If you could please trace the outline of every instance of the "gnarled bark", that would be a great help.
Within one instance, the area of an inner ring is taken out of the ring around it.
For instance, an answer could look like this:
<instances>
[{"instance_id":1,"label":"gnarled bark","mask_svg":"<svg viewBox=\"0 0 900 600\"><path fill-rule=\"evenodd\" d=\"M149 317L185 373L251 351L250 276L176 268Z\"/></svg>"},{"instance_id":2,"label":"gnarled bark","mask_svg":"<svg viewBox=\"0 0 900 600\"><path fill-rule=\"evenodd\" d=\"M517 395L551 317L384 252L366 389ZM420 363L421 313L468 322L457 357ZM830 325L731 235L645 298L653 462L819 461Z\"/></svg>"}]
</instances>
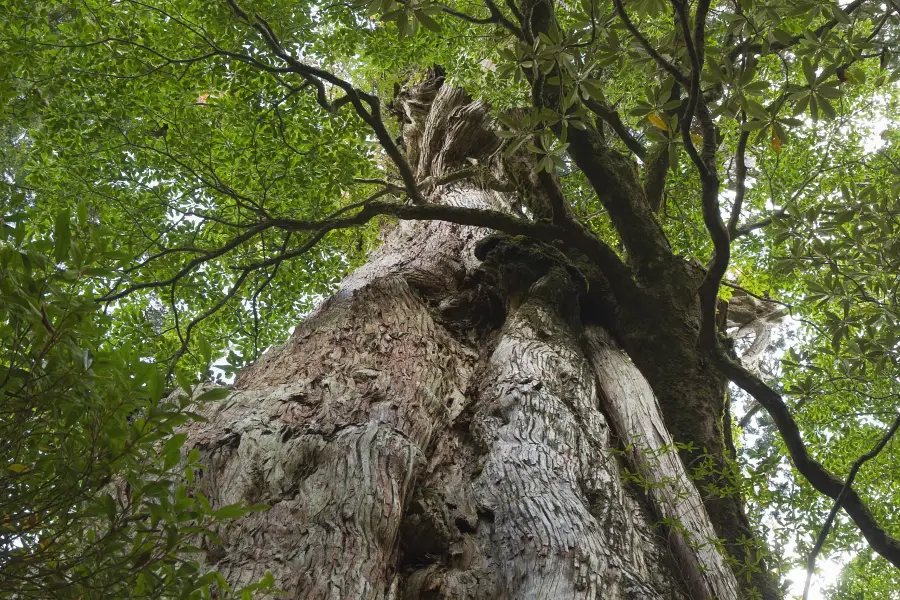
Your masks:
<instances>
[{"instance_id":1,"label":"gnarled bark","mask_svg":"<svg viewBox=\"0 0 900 600\"><path fill-rule=\"evenodd\" d=\"M584 301L590 297L583 274L557 250L527 240L489 237L485 231L440 222L401 222L388 232L382 246L289 339L237 377L234 394L208 414L209 422L191 425L188 445L201 448L208 468L200 482L213 503L264 502L273 508L246 516L221 531L222 547L209 548L207 560L235 585L249 584L270 569L286 598L523 599L576 598L738 598L736 582L711 539L713 527L668 437L658 406L645 379L595 324L586 326ZM412 167L418 177L438 177L466 165L469 158L501 171L485 107L434 79L414 89L406 100L404 134ZM507 211L513 199L465 179L432 191L429 201ZM626 473L639 473L654 485L642 490ZM623 443L644 440L623 452Z\"/></svg>"}]
</instances>

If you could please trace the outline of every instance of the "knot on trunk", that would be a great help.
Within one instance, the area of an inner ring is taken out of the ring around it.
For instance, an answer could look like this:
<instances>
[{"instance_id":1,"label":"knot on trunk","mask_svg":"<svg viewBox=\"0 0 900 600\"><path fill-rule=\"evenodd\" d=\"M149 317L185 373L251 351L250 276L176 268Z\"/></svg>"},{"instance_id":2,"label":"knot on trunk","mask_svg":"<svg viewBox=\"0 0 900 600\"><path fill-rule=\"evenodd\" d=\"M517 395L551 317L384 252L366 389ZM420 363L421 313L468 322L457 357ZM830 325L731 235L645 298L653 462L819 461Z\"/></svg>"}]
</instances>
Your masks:
<instances>
[{"instance_id":1,"label":"knot on trunk","mask_svg":"<svg viewBox=\"0 0 900 600\"><path fill-rule=\"evenodd\" d=\"M500 291L510 308L516 308L527 298L540 298L547 306L552 307L567 320L576 320L580 317L579 300L585 296L589 287L587 279L581 271L568 257L555 247L522 236L492 235L480 240L475 249L476 258L482 261L482 269L495 273Z\"/></svg>"}]
</instances>

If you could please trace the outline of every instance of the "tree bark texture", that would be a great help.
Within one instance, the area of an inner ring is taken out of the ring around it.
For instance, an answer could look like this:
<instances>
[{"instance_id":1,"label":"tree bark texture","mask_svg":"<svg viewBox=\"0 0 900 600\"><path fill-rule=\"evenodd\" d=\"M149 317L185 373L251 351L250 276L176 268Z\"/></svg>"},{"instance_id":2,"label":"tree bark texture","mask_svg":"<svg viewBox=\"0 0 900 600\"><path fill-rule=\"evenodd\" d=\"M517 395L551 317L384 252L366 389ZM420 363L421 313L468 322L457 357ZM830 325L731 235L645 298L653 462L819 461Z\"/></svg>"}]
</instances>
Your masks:
<instances>
[{"instance_id":1,"label":"tree bark texture","mask_svg":"<svg viewBox=\"0 0 900 600\"><path fill-rule=\"evenodd\" d=\"M241 501L270 504L271 510L249 515L221 530L222 546L207 548L207 561L236 586L251 583L271 570L285 598L352 599L737 599L739 585L713 540L718 533L676 450L663 413L638 361L629 358L601 323L585 321L586 281L557 251L537 243L447 223L401 221L384 234L383 245L279 347L237 377L234 395L208 410L209 422L190 425L188 447L200 447L207 467L199 483L215 505ZM495 167L501 159L486 108L435 77L409 92L403 103L406 150L417 177L440 177L472 164ZM428 201L507 211L515 204L536 205L543 195L524 159L504 161L500 175L519 184L519 195L494 192L471 178L433 189Z\"/></svg>"}]
</instances>

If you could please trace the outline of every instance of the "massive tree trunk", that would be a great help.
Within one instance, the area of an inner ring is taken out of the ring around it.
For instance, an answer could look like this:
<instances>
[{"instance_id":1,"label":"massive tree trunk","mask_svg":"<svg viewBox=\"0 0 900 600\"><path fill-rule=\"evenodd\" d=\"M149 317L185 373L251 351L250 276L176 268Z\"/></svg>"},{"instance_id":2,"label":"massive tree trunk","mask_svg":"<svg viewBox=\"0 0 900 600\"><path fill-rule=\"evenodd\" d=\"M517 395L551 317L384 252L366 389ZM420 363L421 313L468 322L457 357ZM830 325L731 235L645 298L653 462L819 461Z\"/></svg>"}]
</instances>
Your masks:
<instances>
[{"instance_id":1,"label":"massive tree trunk","mask_svg":"<svg viewBox=\"0 0 900 600\"><path fill-rule=\"evenodd\" d=\"M587 306L598 288L558 250L526 239L492 236L486 231L437 221L402 221L385 232L382 246L280 346L238 376L233 396L208 411L209 422L191 425L188 446L200 447L208 467L200 482L214 504L242 501L271 504L269 511L249 515L221 531L223 545L208 548L207 561L235 585L249 584L271 570L285 598L450 599L739 598L738 585L713 539L722 534L685 470L651 385L660 380L676 395L691 385L691 363L670 364L685 357L666 355L638 360L640 341L658 333L679 315L659 316L628 337L606 329L613 320L601 306ZM406 151L419 178L436 178L472 165L470 159L519 186L519 195L493 191L482 176L437 187L428 194L429 202L508 211L523 203L537 215L544 195L526 158L502 162L485 108L435 78L415 88L404 101ZM722 392L722 381L705 375L710 381L700 396Z\"/></svg>"}]
</instances>

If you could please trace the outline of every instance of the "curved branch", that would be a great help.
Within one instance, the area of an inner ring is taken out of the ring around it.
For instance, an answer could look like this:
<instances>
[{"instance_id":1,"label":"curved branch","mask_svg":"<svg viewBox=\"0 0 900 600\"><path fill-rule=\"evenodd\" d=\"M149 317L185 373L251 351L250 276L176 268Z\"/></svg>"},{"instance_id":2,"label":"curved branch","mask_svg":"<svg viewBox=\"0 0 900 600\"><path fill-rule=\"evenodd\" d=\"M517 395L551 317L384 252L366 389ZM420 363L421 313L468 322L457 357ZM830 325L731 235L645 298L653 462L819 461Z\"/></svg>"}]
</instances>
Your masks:
<instances>
[{"instance_id":1,"label":"curved branch","mask_svg":"<svg viewBox=\"0 0 900 600\"><path fill-rule=\"evenodd\" d=\"M208 251L190 261L174 275L166 280L136 283L123 290L98 298L99 302L111 302L139 290L175 285L180 280L202 264L222 256L267 230L278 229L287 232L313 232L300 248L239 268L243 271L251 271L274 265L307 252L331 231L363 225L375 217L384 215L406 220L434 220L490 229L513 235L527 236L540 241L558 243L577 249L595 262L614 287L618 286L623 294L632 289L631 270L623 263L614 250L578 223L570 219L556 223L527 221L499 211L432 204L412 205L374 200L342 208L327 219L319 221L282 218L269 219L255 224L217 249ZM347 211L362 206L358 213L348 216L340 216ZM376 198L388 192L382 189L371 198Z\"/></svg>"},{"instance_id":2,"label":"curved branch","mask_svg":"<svg viewBox=\"0 0 900 600\"><path fill-rule=\"evenodd\" d=\"M451 16L469 23L478 25L495 24L500 25L515 35L518 39L525 39L521 30L501 12L498 6L491 0L485 0L485 4L490 13L490 17L475 17L464 12L458 11L447 5L442 3L438 4L442 12ZM408 4L405 2L399 2L402 4Z\"/></svg>"},{"instance_id":3,"label":"curved branch","mask_svg":"<svg viewBox=\"0 0 900 600\"><path fill-rule=\"evenodd\" d=\"M173 285L203 263L208 262L225 254L261 233L276 226L276 221L272 220L259 223L250 227L243 233L233 238L218 249L205 252L202 256L193 259L173 276L165 280L139 283L132 285L121 291L105 295L97 299L98 302L107 303L120 299L136 291Z\"/></svg>"},{"instance_id":4,"label":"curved branch","mask_svg":"<svg viewBox=\"0 0 900 600\"><path fill-rule=\"evenodd\" d=\"M388 202L371 202L354 215L322 222L282 220L277 223L279 227L286 230L303 231L315 230L319 233L361 225L381 214L407 220L435 220L490 229L513 235L527 236L540 241L561 243L579 250L592 259L609 279L614 282L631 287L631 271L611 248L577 223L571 221L561 224L527 221L499 211L433 204L421 205L407 205Z\"/></svg>"},{"instance_id":5,"label":"curved branch","mask_svg":"<svg viewBox=\"0 0 900 600\"><path fill-rule=\"evenodd\" d=\"M695 32L692 38L686 4L678 0L671 0L677 18L681 26L691 64L690 83L688 90L688 103L680 123L682 139L686 149L700 174L701 180L706 186L706 181L715 170L714 155L715 147L711 119L709 123L703 120L703 156L697 151L690 136L692 123L697 110L703 102L700 87L704 59L703 46L705 42L705 21L709 6L709 0L699 2L695 15ZM711 136L712 144L706 142ZM712 151L712 160L710 160L710 147Z\"/></svg>"},{"instance_id":6,"label":"curved branch","mask_svg":"<svg viewBox=\"0 0 900 600\"><path fill-rule=\"evenodd\" d=\"M245 268L230 289L218 302L196 317L186 326L184 336L181 337L182 343L178 350L175 352L170 360L170 376L175 368L175 364L185 353L189 347L193 328L201 322L217 312L230 300L235 297L251 270Z\"/></svg>"},{"instance_id":7,"label":"curved branch","mask_svg":"<svg viewBox=\"0 0 900 600\"><path fill-rule=\"evenodd\" d=\"M721 216L718 197L720 186L716 162L716 131L708 107L703 99L700 87L701 75L705 59L704 49L706 20L711 0L699 0L696 8L694 29L691 33L687 11L687 3L680 0L671 0L682 29L691 63L691 71L688 104L680 125L683 142L700 175L702 187L702 216L713 243L713 256L705 277L698 291L700 303L701 319L698 340L702 347L711 348L716 345L716 315L718 288L730 261L730 241L728 232ZM694 115L698 110L702 133L702 152L697 152L690 135L690 130Z\"/></svg>"},{"instance_id":8,"label":"curved branch","mask_svg":"<svg viewBox=\"0 0 900 600\"><path fill-rule=\"evenodd\" d=\"M406 188L406 192L415 204L424 204L425 200L417 186L413 172L405 158L389 133L381 117L380 100L375 96L355 87L350 83L328 71L302 62L286 51L270 24L262 17L258 15L251 17L239 7L235 0L225 0L239 18L257 31L273 54L285 64L287 68L275 68L278 73L293 72L316 87L318 103L327 110L333 111L334 107L327 100L324 83L328 83L342 89L358 116L371 127L379 143L398 170ZM264 65L251 57L245 56L255 66Z\"/></svg>"},{"instance_id":9,"label":"curved branch","mask_svg":"<svg viewBox=\"0 0 900 600\"><path fill-rule=\"evenodd\" d=\"M807 575L802 598L807 600L811 580L815 567L816 558L826 540L832 524L845 499L852 488L852 484L858 472L864 463L874 458L880 453L900 427L900 413L898 413L893 423L887 431L870 451L860 456L852 466L845 484L838 497L835 501L831 510L817 537L815 544L808 558Z\"/></svg>"},{"instance_id":10,"label":"curved branch","mask_svg":"<svg viewBox=\"0 0 900 600\"><path fill-rule=\"evenodd\" d=\"M780 395L770 388L759 378L748 371L729 357L717 343L710 356L718 369L729 379L759 402L772 418L784 441L795 467L819 492L835 500L842 498L842 505L872 548L895 566L900 568L900 540L891 536L881 527L858 494L847 485L809 455L795 420Z\"/></svg>"}]
</instances>

